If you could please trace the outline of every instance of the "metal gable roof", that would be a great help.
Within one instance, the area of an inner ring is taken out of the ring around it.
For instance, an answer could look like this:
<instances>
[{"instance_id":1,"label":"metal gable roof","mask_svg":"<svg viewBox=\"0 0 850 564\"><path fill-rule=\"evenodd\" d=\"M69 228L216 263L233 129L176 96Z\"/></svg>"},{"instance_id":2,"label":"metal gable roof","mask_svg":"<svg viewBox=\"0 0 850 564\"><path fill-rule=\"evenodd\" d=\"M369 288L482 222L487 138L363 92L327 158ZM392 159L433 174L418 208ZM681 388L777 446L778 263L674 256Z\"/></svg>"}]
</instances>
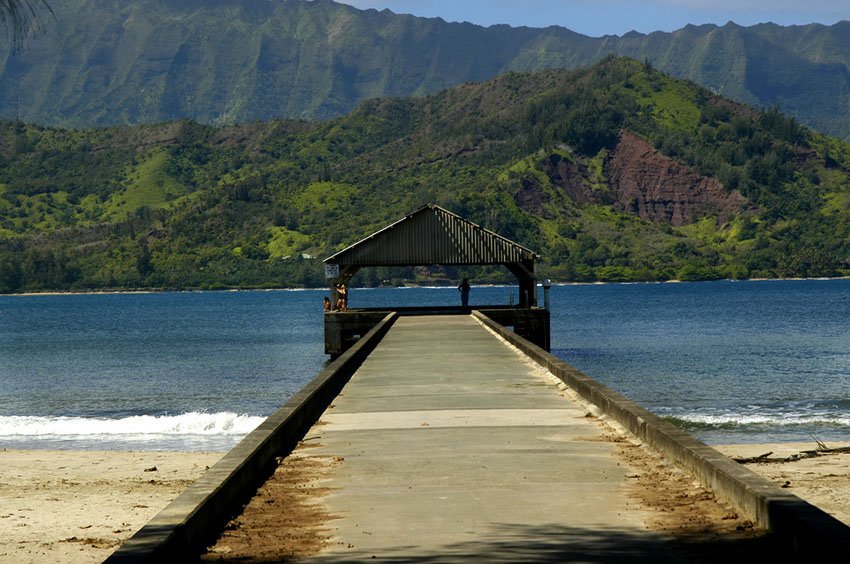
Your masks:
<instances>
[{"instance_id":1,"label":"metal gable roof","mask_svg":"<svg viewBox=\"0 0 850 564\"><path fill-rule=\"evenodd\" d=\"M326 259L324 263L357 266L415 266L439 264L444 265L474 265L518 263L525 260L533 260L538 257L534 252L510 240L484 228L438 206L429 204Z\"/></svg>"}]
</instances>

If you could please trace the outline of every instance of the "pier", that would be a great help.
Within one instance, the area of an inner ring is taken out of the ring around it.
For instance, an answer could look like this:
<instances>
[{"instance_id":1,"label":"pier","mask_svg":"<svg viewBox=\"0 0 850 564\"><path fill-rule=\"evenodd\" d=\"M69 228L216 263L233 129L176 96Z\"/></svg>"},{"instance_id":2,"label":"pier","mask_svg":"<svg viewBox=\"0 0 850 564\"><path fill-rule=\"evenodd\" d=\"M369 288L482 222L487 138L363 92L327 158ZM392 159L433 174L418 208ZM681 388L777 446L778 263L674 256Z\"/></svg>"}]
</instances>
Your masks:
<instances>
[{"instance_id":1,"label":"pier","mask_svg":"<svg viewBox=\"0 0 850 564\"><path fill-rule=\"evenodd\" d=\"M535 272L536 253L514 242L435 205L427 205L324 260L329 283L333 309L325 314L325 352L335 358L345 351L390 311L406 316L469 313L473 310L468 306L452 307L384 308L361 309L337 308L340 285L347 285L361 268L409 266L480 266L503 267L515 276L518 285L517 304L500 304L475 307L481 312L546 350L550 348L550 328L549 311L538 306L538 289Z\"/></svg>"},{"instance_id":2,"label":"pier","mask_svg":"<svg viewBox=\"0 0 850 564\"><path fill-rule=\"evenodd\" d=\"M722 551L712 560L701 553L707 549L750 551L755 555L796 554L798 558L850 553L850 529L824 512L767 481L475 311L471 315L402 317L391 313L179 497L113 554L108 562L150 562L196 557L209 550L208 560L277 561L293 554L278 540L309 535L322 540L318 549L305 562L404 561L448 562L469 558L484 561L515 562L576 560L606 562L639 561L722 561L731 555ZM710 544L690 545L646 526L651 509L625 494L641 471L616 454L623 442L651 447L661 464L679 468L754 525L755 537L748 544L733 533ZM305 530L288 531L287 513L294 510L264 490L266 481L294 479L283 471L288 463L320 469L315 479L289 484L289 489L312 491L307 502L322 516ZM253 530L247 516L255 505L279 512ZM612 442L598 420L613 422L617 436ZM225 531L228 519L242 524Z\"/></svg>"},{"instance_id":3,"label":"pier","mask_svg":"<svg viewBox=\"0 0 850 564\"><path fill-rule=\"evenodd\" d=\"M331 538L324 549L310 561L395 561L473 559L480 561L503 561L506 551L513 561L526 562L593 555L601 538L620 538L619 554L662 555L658 537L643 528L647 510L629 502L624 487L632 470L619 462L617 444L603 439L603 428L588 418L584 405L565 398L550 374L507 345L471 315L400 317L305 438L306 447L293 455L329 466L322 485L331 490L317 499L331 518L321 526ZM219 549L238 539L225 536ZM249 550L233 555L252 558Z\"/></svg>"},{"instance_id":4,"label":"pier","mask_svg":"<svg viewBox=\"0 0 850 564\"><path fill-rule=\"evenodd\" d=\"M266 562L298 557L307 562L453 562L469 559L485 562L642 561L664 562L719 561L762 558L811 560L850 554L850 527L759 476L548 353L548 312L538 307L531 255L519 255L525 266L517 268L525 297L520 307L442 308L333 312L324 318L333 361L314 379L112 555L108 562L152 562L202 558L213 561ZM357 269L345 262L376 263L385 259L363 258L372 238L335 257L334 284ZM650 526L664 511L683 511L699 531L711 530L711 540L693 540L694 530ZM441 210L428 207L402 226L445 219ZM517 316L525 314L545 320L535 337ZM515 249L485 233L479 244L457 246L472 251L496 244ZM457 223L443 234L464 231L472 241L483 232ZM641 495L654 488L669 499L666 507ZM703 512L698 507L706 499L722 508L719 513ZM361 314L358 328L351 322L333 337L334 324L344 324ZM480 260L511 258L489 255Z\"/></svg>"}]
</instances>

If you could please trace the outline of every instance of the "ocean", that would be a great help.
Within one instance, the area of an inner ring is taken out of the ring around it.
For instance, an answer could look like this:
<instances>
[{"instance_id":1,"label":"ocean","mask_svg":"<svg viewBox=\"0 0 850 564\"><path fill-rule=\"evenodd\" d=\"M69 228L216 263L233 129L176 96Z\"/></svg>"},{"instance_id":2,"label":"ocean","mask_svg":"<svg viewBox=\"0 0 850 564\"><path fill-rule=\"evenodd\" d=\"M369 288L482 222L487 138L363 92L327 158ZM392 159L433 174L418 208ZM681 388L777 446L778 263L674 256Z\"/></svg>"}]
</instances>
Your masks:
<instances>
[{"instance_id":1,"label":"ocean","mask_svg":"<svg viewBox=\"0 0 850 564\"><path fill-rule=\"evenodd\" d=\"M0 296L0 448L156 450L224 450L231 447L317 374L324 365L321 290ZM593 377L712 444L778 441L850 441L850 280L810 280L553 286L552 291L552 352ZM456 288L355 289L351 290L351 307L447 305L459 302ZM471 304L508 304L516 299L516 289L509 287L472 287Z\"/></svg>"}]
</instances>

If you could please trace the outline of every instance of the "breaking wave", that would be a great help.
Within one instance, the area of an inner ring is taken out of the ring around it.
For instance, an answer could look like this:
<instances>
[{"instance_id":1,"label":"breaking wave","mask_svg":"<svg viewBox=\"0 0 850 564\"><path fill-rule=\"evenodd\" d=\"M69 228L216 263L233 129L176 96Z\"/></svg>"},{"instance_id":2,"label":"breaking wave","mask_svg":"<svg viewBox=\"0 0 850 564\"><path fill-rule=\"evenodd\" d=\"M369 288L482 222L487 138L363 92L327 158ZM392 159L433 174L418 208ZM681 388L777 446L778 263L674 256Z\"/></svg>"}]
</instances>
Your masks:
<instances>
[{"instance_id":1,"label":"breaking wave","mask_svg":"<svg viewBox=\"0 0 850 564\"><path fill-rule=\"evenodd\" d=\"M678 426L693 430L730 429L746 430L747 429L767 428L824 427L835 428L850 427L850 415L814 413L800 414L778 413L774 415L760 414L731 414L717 415L695 414L682 414L674 416L666 416L665 419Z\"/></svg>"},{"instance_id":2,"label":"breaking wave","mask_svg":"<svg viewBox=\"0 0 850 564\"><path fill-rule=\"evenodd\" d=\"M190 412L177 415L138 415L119 418L16 416L0 416L0 443L11 445L24 444L29 448L120 448L208 450L229 449L244 436L256 428L266 418L227 412L208 413L200 412Z\"/></svg>"}]
</instances>

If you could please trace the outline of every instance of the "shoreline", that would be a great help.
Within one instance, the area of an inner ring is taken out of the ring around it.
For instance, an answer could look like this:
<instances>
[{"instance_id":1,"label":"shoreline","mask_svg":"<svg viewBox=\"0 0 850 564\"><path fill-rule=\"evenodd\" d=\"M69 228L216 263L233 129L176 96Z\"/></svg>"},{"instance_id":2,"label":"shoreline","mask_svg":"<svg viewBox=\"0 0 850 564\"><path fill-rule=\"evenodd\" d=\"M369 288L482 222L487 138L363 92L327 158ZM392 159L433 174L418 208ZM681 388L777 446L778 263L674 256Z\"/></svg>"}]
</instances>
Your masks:
<instances>
[{"instance_id":1,"label":"shoreline","mask_svg":"<svg viewBox=\"0 0 850 564\"><path fill-rule=\"evenodd\" d=\"M136 295L174 293L241 292L285 292L308 291L327 291L326 287L281 287L277 288L238 288L204 289L199 288L185 289L162 289L158 288L82 290L64 291L58 290L39 292L29 292L2 294L0 296L18 297L63 296L108 295ZM831 281L850 280L850 276L841 276L837 277L825 277L803 278L798 277L780 278L719 279L715 280L691 280L685 281L676 279L664 280L610 282L602 281L580 282L562 282L552 281L550 285L563 287L574 286L664 284L686 284L732 282L780 282ZM352 290L402 289L416 288L421 289L455 289L454 285L407 284L398 286L352 287ZM473 285L473 287L514 287L511 283L483 283Z\"/></svg>"},{"instance_id":2,"label":"shoreline","mask_svg":"<svg viewBox=\"0 0 850 564\"><path fill-rule=\"evenodd\" d=\"M0 562L41 561L59 561L75 564L101 562L226 453L220 452L17 450L0 450ZM787 488L792 493L810 502L850 525L850 454L836 454L786 463L746 464L747 468ZM771 450L775 456L784 456L816 448L813 442L716 445L712 447L729 456L759 456ZM848 442L831 446L850 446Z\"/></svg>"}]
</instances>

